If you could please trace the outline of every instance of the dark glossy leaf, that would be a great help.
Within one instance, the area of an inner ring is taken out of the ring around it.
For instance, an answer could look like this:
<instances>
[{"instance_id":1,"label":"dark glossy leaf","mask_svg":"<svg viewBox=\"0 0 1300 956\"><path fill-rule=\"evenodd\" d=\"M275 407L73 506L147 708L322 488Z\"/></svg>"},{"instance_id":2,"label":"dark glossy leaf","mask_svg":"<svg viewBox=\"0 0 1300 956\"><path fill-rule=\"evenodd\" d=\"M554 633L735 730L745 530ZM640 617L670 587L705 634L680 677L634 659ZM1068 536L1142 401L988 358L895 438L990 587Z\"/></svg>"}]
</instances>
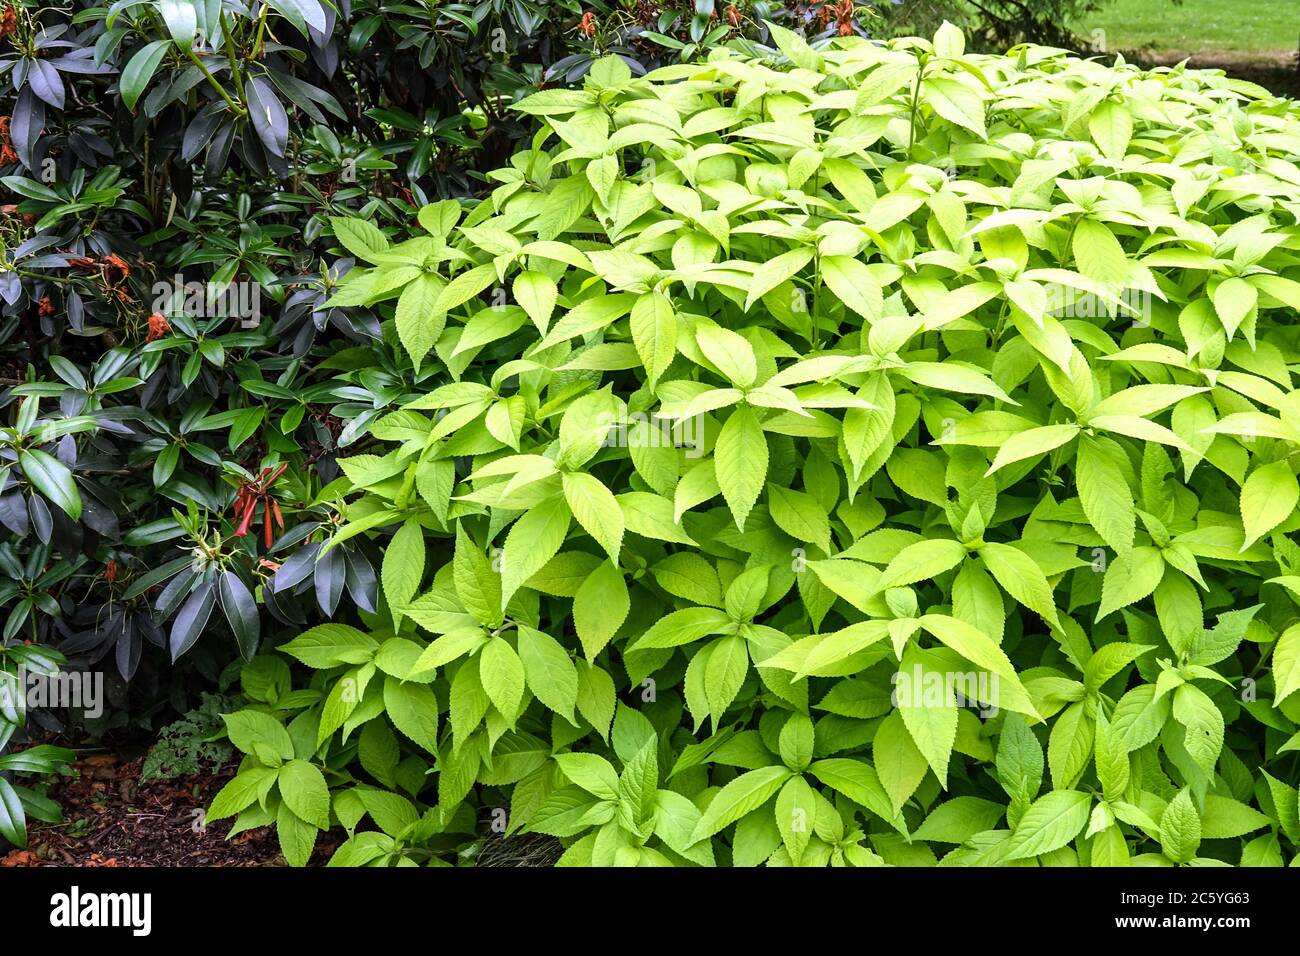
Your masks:
<instances>
[{"instance_id":1,"label":"dark glossy leaf","mask_svg":"<svg viewBox=\"0 0 1300 956\"><path fill-rule=\"evenodd\" d=\"M128 109L133 109L149 83L171 44L169 40L157 40L146 44L137 51L123 69L119 84L122 98Z\"/></svg>"},{"instance_id":2,"label":"dark glossy leaf","mask_svg":"<svg viewBox=\"0 0 1300 956\"><path fill-rule=\"evenodd\" d=\"M26 502L22 494L16 491L12 491L0 496L0 523L19 538L25 537L28 531L28 510Z\"/></svg>"},{"instance_id":3,"label":"dark glossy leaf","mask_svg":"<svg viewBox=\"0 0 1300 956\"><path fill-rule=\"evenodd\" d=\"M29 170L35 168L34 156L37 142L45 125L45 104L35 96L31 88L27 87L22 90L14 107L10 125L10 136L14 149L23 165Z\"/></svg>"},{"instance_id":4,"label":"dark glossy leaf","mask_svg":"<svg viewBox=\"0 0 1300 956\"><path fill-rule=\"evenodd\" d=\"M376 613L377 579L374 569L367 558L359 549L349 548L345 553L347 568L346 584L348 592L355 604L361 609L370 613Z\"/></svg>"},{"instance_id":5,"label":"dark glossy leaf","mask_svg":"<svg viewBox=\"0 0 1300 956\"><path fill-rule=\"evenodd\" d=\"M65 100L65 87L57 69L47 60L36 59L32 61L28 81L33 91L41 100L57 109L63 109Z\"/></svg>"},{"instance_id":6,"label":"dark glossy leaf","mask_svg":"<svg viewBox=\"0 0 1300 956\"><path fill-rule=\"evenodd\" d=\"M271 84L261 77L254 77L245 84L248 97L249 120L263 145L272 156L283 157L287 146L288 138L288 119L283 106L277 97Z\"/></svg>"},{"instance_id":7,"label":"dark glossy leaf","mask_svg":"<svg viewBox=\"0 0 1300 956\"><path fill-rule=\"evenodd\" d=\"M207 623L216 600L216 589L210 581L203 581L189 596L178 612L172 626L169 638L169 647L172 661L178 660L198 639Z\"/></svg>"},{"instance_id":8,"label":"dark glossy leaf","mask_svg":"<svg viewBox=\"0 0 1300 956\"><path fill-rule=\"evenodd\" d=\"M136 626L128 624L118 636L115 649L115 659L119 674L124 680L129 682L134 676L139 665L143 650L143 640Z\"/></svg>"},{"instance_id":9,"label":"dark glossy leaf","mask_svg":"<svg viewBox=\"0 0 1300 956\"><path fill-rule=\"evenodd\" d=\"M53 457L37 449L30 449L19 454L19 462L25 475L32 484L43 496L62 509L75 520L81 516L81 499L71 472L68 467Z\"/></svg>"},{"instance_id":10,"label":"dark glossy leaf","mask_svg":"<svg viewBox=\"0 0 1300 956\"><path fill-rule=\"evenodd\" d=\"M346 576L346 567L344 559L339 549L334 548L325 552L315 564L314 586L318 605L326 617L332 617L342 594Z\"/></svg>"},{"instance_id":11,"label":"dark glossy leaf","mask_svg":"<svg viewBox=\"0 0 1300 956\"><path fill-rule=\"evenodd\" d=\"M250 661L256 653L260 632L260 621L256 602L252 594L244 583L233 570L225 570L218 580L218 591L223 612L238 642L242 656Z\"/></svg>"},{"instance_id":12,"label":"dark glossy leaf","mask_svg":"<svg viewBox=\"0 0 1300 956\"><path fill-rule=\"evenodd\" d=\"M27 844L25 813L19 796L8 781L0 776L0 835L17 847L24 848Z\"/></svg>"}]
</instances>

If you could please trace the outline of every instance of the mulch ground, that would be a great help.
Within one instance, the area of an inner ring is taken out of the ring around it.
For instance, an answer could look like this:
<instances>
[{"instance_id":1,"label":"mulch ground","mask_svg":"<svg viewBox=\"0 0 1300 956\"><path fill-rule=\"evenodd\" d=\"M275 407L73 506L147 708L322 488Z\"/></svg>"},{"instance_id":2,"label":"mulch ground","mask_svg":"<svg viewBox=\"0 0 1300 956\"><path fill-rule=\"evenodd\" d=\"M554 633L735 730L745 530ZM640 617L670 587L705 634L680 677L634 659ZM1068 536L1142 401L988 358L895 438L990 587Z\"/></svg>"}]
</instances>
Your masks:
<instances>
[{"instance_id":1,"label":"mulch ground","mask_svg":"<svg viewBox=\"0 0 1300 956\"><path fill-rule=\"evenodd\" d=\"M29 848L0 851L0 867L45 866L126 867L138 866L194 866L198 867L285 866L273 826L246 831L227 841L231 820L221 820L206 828L200 825L201 811L236 771L235 760L213 773L209 767L194 775L171 780L139 781L143 758L119 754L85 756L74 764L75 773L52 786L48 794L62 805L64 822L54 825L29 820ZM341 840L338 835L326 833L319 835L311 865L323 865Z\"/></svg>"},{"instance_id":2,"label":"mulch ground","mask_svg":"<svg viewBox=\"0 0 1300 956\"><path fill-rule=\"evenodd\" d=\"M207 766L198 773L171 780L139 780L144 755L106 754L83 757L73 764L74 773L51 786L49 796L62 804L64 820L61 824L45 824L29 819L29 846L25 849L0 850L0 868L38 866L106 867L236 867L285 866L273 826L251 830L226 839L232 821L223 819L206 828L198 826L199 813L236 771L237 759L214 771ZM496 836L487 839L475 864L480 867L552 867L563 851L557 840L541 835L517 834L507 839ZM320 833L310 865L323 866L343 839L343 833Z\"/></svg>"}]
</instances>

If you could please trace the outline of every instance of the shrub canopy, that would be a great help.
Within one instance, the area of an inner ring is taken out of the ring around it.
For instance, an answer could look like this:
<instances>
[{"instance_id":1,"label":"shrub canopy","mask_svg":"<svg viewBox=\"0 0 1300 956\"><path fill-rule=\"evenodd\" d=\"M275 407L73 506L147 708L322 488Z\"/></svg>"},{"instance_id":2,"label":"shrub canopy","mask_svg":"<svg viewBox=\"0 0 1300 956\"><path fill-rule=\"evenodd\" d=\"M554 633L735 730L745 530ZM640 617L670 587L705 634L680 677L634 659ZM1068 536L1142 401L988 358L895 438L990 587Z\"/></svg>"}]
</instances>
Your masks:
<instances>
[{"instance_id":1,"label":"shrub canopy","mask_svg":"<svg viewBox=\"0 0 1300 956\"><path fill-rule=\"evenodd\" d=\"M957 30L882 46L849 38L819 50L774 26L782 57L755 59L724 50L635 79L618 59L599 61L580 90L544 90L518 105L544 125L469 215L454 201L423 207L415 236L396 243L365 220L337 220L334 231L358 261L331 304L377 308L418 369L369 431L380 447L340 461L355 492L333 543L364 535L383 539L382 600L364 630L333 624L309 630L281 649L316 672L311 693L286 702L261 680L261 704L228 718L233 742L250 756L211 814L279 824L296 856L332 814L351 831L368 812L383 832L356 832L338 862L391 862L472 828L472 808L507 808L508 829L559 836L567 864L1283 863L1300 839L1293 754L1300 711L1300 550L1295 545L1300 408L1291 383L1300 292L1300 110L1219 74L1101 65L1047 47L969 56ZM315 760L346 768L356 742L359 763L329 801ZM284 667L260 656L245 677ZM263 711L292 719L285 733Z\"/></svg>"}]
</instances>

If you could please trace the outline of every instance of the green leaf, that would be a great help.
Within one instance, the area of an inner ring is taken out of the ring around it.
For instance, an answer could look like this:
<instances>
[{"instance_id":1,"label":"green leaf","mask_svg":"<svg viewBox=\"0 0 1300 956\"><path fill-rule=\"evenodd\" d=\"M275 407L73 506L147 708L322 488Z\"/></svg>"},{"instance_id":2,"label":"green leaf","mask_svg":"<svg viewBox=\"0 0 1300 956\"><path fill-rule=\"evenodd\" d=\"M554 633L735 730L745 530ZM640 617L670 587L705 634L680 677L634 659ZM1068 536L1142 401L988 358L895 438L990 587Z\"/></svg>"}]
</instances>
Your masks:
<instances>
[{"instance_id":1,"label":"green leaf","mask_svg":"<svg viewBox=\"0 0 1300 956\"><path fill-rule=\"evenodd\" d=\"M1222 712L1203 691L1191 684L1183 684L1174 692L1173 717L1186 728L1184 745L1195 762L1208 773L1213 771L1223 746L1225 726Z\"/></svg>"},{"instance_id":2,"label":"green leaf","mask_svg":"<svg viewBox=\"0 0 1300 956\"><path fill-rule=\"evenodd\" d=\"M991 474L1012 463L1047 453L1065 444L1079 433L1078 425L1067 424L1037 427L1012 435L1003 442L986 474Z\"/></svg>"},{"instance_id":3,"label":"green leaf","mask_svg":"<svg viewBox=\"0 0 1300 956\"><path fill-rule=\"evenodd\" d=\"M480 623L493 628L501 623L503 610L509 596L503 597L503 575L495 570L485 555L470 537L462 524L458 523L456 530L456 543L453 561L453 579L457 596L467 611ZM518 578L520 585L524 578Z\"/></svg>"},{"instance_id":4,"label":"green leaf","mask_svg":"<svg viewBox=\"0 0 1300 956\"><path fill-rule=\"evenodd\" d=\"M1185 787L1169 803L1160 819L1160 843L1165 856L1177 863L1187 863L1194 858L1202 838L1201 821L1191 797L1190 790Z\"/></svg>"},{"instance_id":5,"label":"green leaf","mask_svg":"<svg viewBox=\"0 0 1300 956\"><path fill-rule=\"evenodd\" d=\"M315 826L297 816L286 803L282 802L277 813L276 820L277 835L281 850L289 867L305 867L309 861L314 848L318 830Z\"/></svg>"},{"instance_id":6,"label":"green leaf","mask_svg":"<svg viewBox=\"0 0 1300 956\"><path fill-rule=\"evenodd\" d=\"M1240 837L1270 825L1270 820L1266 815L1243 803L1232 798L1208 793L1205 798L1204 810L1200 817L1201 839L1228 839Z\"/></svg>"},{"instance_id":7,"label":"green leaf","mask_svg":"<svg viewBox=\"0 0 1300 956\"><path fill-rule=\"evenodd\" d=\"M628 648L628 652L676 647L693 642L707 635L719 633L729 627L735 627L732 618L724 611L709 607L694 607L673 611L656 621Z\"/></svg>"},{"instance_id":8,"label":"green leaf","mask_svg":"<svg viewBox=\"0 0 1300 956\"><path fill-rule=\"evenodd\" d=\"M1133 131L1132 118L1127 108L1116 100L1107 99L1097 106L1089 118L1088 127L1094 141L1107 158L1113 160L1122 160L1126 153Z\"/></svg>"},{"instance_id":9,"label":"green leaf","mask_svg":"<svg viewBox=\"0 0 1300 956\"><path fill-rule=\"evenodd\" d=\"M764 804L774 796L791 776L791 772L783 766L770 766L749 771L731 781L716 794L706 808L691 838L692 844L711 836Z\"/></svg>"},{"instance_id":10,"label":"green leaf","mask_svg":"<svg viewBox=\"0 0 1300 956\"><path fill-rule=\"evenodd\" d=\"M1290 625L1280 636L1273 649L1272 670L1275 685L1274 702L1276 706L1300 688L1300 623Z\"/></svg>"},{"instance_id":11,"label":"green leaf","mask_svg":"<svg viewBox=\"0 0 1300 956\"><path fill-rule=\"evenodd\" d=\"M739 529L743 531L747 519L763 487L768 470L769 456L767 441L755 413L744 405L735 409L727 419L718 435L714 451L715 466L718 484Z\"/></svg>"},{"instance_id":12,"label":"green leaf","mask_svg":"<svg viewBox=\"0 0 1300 956\"><path fill-rule=\"evenodd\" d=\"M218 579L217 593L226 619L246 660L251 660L256 652L260 634L260 619L254 597L235 571L227 569Z\"/></svg>"},{"instance_id":13,"label":"green leaf","mask_svg":"<svg viewBox=\"0 0 1300 956\"><path fill-rule=\"evenodd\" d=\"M393 612L395 626L400 626L402 614L396 609L409 603L416 593L424 573L425 561L425 546L422 527L415 518L405 521L389 543L382 562L382 581L385 598Z\"/></svg>"},{"instance_id":14,"label":"green leaf","mask_svg":"<svg viewBox=\"0 0 1300 956\"><path fill-rule=\"evenodd\" d=\"M179 49L183 52L189 52L192 47L198 24L197 14L193 4L186 0L159 0L159 11L170 34Z\"/></svg>"},{"instance_id":15,"label":"green leaf","mask_svg":"<svg viewBox=\"0 0 1300 956\"><path fill-rule=\"evenodd\" d=\"M960 796L940 804L933 809L912 836L919 840L960 844L983 832L993 829L1004 814L1004 807L998 803L971 796Z\"/></svg>"},{"instance_id":16,"label":"green leaf","mask_svg":"<svg viewBox=\"0 0 1300 956\"><path fill-rule=\"evenodd\" d=\"M327 32L327 28L324 11L319 3L314 0L275 0L270 5L293 23L304 37L310 36L307 29L309 25L317 31L323 33Z\"/></svg>"},{"instance_id":17,"label":"green leaf","mask_svg":"<svg viewBox=\"0 0 1300 956\"><path fill-rule=\"evenodd\" d=\"M563 496L553 496L530 509L512 527L506 538L501 558L500 590L501 598L500 606L503 611L513 595L559 551L567 534L572 514Z\"/></svg>"},{"instance_id":18,"label":"green leaf","mask_svg":"<svg viewBox=\"0 0 1300 956\"><path fill-rule=\"evenodd\" d=\"M895 712L888 715L878 728L872 742L872 759L881 783L888 794L895 813L901 813L903 806L920 785L929 768L926 758L916 746L900 714Z\"/></svg>"},{"instance_id":19,"label":"green leaf","mask_svg":"<svg viewBox=\"0 0 1300 956\"><path fill-rule=\"evenodd\" d=\"M613 681L607 671L581 660L575 661L578 674L578 689L576 703L578 712L596 731L602 738L608 741L610 729L614 716L616 704L616 693Z\"/></svg>"},{"instance_id":20,"label":"green leaf","mask_svg":"<svg viewBox=\"0 0 1300 956\"><path fill-rule=\"evenodd\" d=\"M1112 731L1104 715L1099 710L1095 730L1095 752L1094 759L1098 777L1103 789L1103 794L1106 800L1112 802L1122 799L1130 779L1131 769L1129 757L1122 740Z\"/></svg>"},{"instance_id":21,"label":"green leaf","mask_svg":"<svg viewBox=\"0 0 1300 956\"><path fill-rule=\"evenodd\" d=\"M695 329L696 343L702 353L733 386L744 389L753 385L757 377L757 364L753 348L745 338L737 333L719 326L701 323Z\"/></svg>"},{"instance_id":22,"label":"green leaf","mask_svg":"<svg viewBox=\"0 0 1300 956\"><path fill-rule=\"evenodd\" d=\"M123 102L129 110L134 111L136 103L144 92L171 44L170 40L155 40L144 45L133 55L122 70L119 87Z\"/></svg>"},{"instance_id":23,"label":"green leaf","mask_svg":"<svg viewBox=\"0 0 1300 956\"><path fill-rule=\"evenodd\" d=\"M523 308L540 333L544 336L549 328L550 320L557 301L557 288L554 280L544 273L533 271L523 271L516 276L512 288L515 299Z\"/></svg>"},{"instance_id":24,"label":"green leaf","mask_svg":"<svg viewBox=\"0 0 1300 956\"><path fill-rule=\"evenodd\" d=\"M0 836L18 848L26 848L27 842L26 815L20 798L8 780L0 777Z\"/></svg>"},{"instance_id":25,"label":"green leaf","mask_svg":"<svg viewBox=\"0 0 1300 956\"><path fill-rule=\"evenodd\" d=\"M597 797L607 800L617 800L619 796L619 777L613 766L605 759L595 754L585 753L563 753L555 755L555 760L563 774L573 783Z\"/></svg>"},{"instance_id":26,"label":"green leaf","mask_svg":"<svg viewBox=\"0 0 1300 956\"><path fill-rule=\"evenodd\" d=\"M278 783L282 799L298 818L320 829L329 829L329 792L323 775L315 765L303 760L292 760L282 766L278 773Z\"/></svg>"},{"instance_id":27,"label":"green leaf","mask_svg":"<svg viewBox=\"0 0 1300 956\"><path fill-rule=\"evenodd\" d=\"M748 312L756 302L797 273L813 259L813 250L807 247L798 247L775 257L765 262L756 269L748 287L749 291L744 306Z\"/></svg>"},{"instance_id":28,"label":"green leaf","mask_svg":"<svg viewBox=\"0 0 1300 956\"><path fill-rule=\"evenodd\" d=\"M1041 567L1023 551L1009 545L989 542L980 549L980 556L986 567L1000 586L1018 602L1036 612L1049 624L1059 629L1060 623L1052 593L1052 589Z\"/></svg>"},{"instance_id":29,"label":"green leaf","mask_svg":"<svg viewBox=\"0 0 1300 956\"><path fill-rule=\"evenodd\" d=\"M512 725L520 709L526 682L524 665L513 647L501 637L495 637L480 651L480 678L484 691L495 707Z\"/></svg>"},{"instance_id":30,"label":"green leaf","mask_svg":"<svg viewBox=\"0 0 1300 956\"><path fill-rule=\"evenodd\" d=\"M553 637L532 628L520 626L518 632L518 656L522 664L528 688L545 705L571 722L578 695L578 676L576 668L563 647Z\"/></svg>"},{"instance_id":31,"label":"green leaf","mask_svg":"<svg viewBox=\"0 0 1300 956\"><path fill-rule=\"evenodd\" d=\"M820 503L809 494L768 484L768 503L772 518L779 528L799 541L817 544L825 553L830 554L831 549L829 517Z\"/></svg>"},{"instance_id":32,"label":"green leaf","mask_svg":"<svg viewBox=\"0 0 1300 956\"><path fill-rule=\"evenodd\" d=\"M1241 514L1246 536L1240 550L1245 551L1254 542L1292 516L1300 499L1300 485L1287 462L1279 461L1256 468L1246 480L1242 487L1241 500Z\"/></svg>"},{"instance_id":33,"label":"green leaf","mask_svg":"<svg viewBox=\"0 0 1300 956\"><path fill-rule=\"evenodd\" d=\"M942 784L946 786L949 761L957 735L958 717L953 685L948 673L931 654L910 643L903 653L894 692L895 703L906 727L917 748Z\"/></svg>"},{"instance_id":34,"label":"green leaf","mask_svg":"<svg viewBox=\"0 0 1300 956\"><path fill-rule=\"evenodd\" d=\"M618 502L606 486L591 475L575 472L563 474L564 495L573 516L578 522L604 549L613 563L617 564L624 532L624 522L623 513Z\"/></svg>"},{"instance_id":35,"label":"green leaf","mask_svg":"<svg viewBox=\"0 0 1300 956\"><path fill-rule=\"evenodd\" d=\"M1011 662L1004 651L990 638L978 629L958 619L944 615L925 614L919 620L920 625L947 646L980 668L996 674L1016 689L1023 692L1023 688Z\"/></svg>"},{"instance_id":36,"label":"green leaf","mask_svg":"<svg viewBox=\"0 0 1300 956\"><path fill-rule=\"evenodd\" d=\"M389 242L380 229L368 220L355 218L330 217L329 221L335 236L343 247L354 256L368 262L379 262L381 254L389 250Z\"/></svg>"},{"instance_id":37,"label":"green leaf","mask_svg":"<svg viewBox=\"0 0 1300 956\"><path fill-rule=\"evenodd\" d=\"M1230 277L1220 283L1211 295L1215 309L1230 339L1256 306L1258 297L1256 287L1240 277Z\"/></svg>"},{"instance_id":38,"label":"green leaf","mask_svg":"<svg viewBox=\"0 0 1300 956\"><path fill-rule=\"evenodd\" d=\"M275 783L279 776L276 770L254 766L242 770L219 790L205 814L205 820L209 822L230 817L239 813L263 797Z\"/></svg>"},{"instance_id":39,"label":"green leaf","mask_svg":"<svg viewBox=\"0 0 1300 956\"><path fill-rule=\"evenodd\" d=\"M619 777L618 787L619 821L625 829L637 834L648 832L654 821L657 792L658 774L657 739L649 739L626 765Z\"/></svg>"},{"instance_id":40,"label":"green leaf","mask_svg":"<svg viewBox=\"0 0 1300 956\"><path fill-rule=\"evenodd\" d=\"M631 607L629 592L621 570L610 562L600 562L584 580L574 597L573 612L574 625L588 660L593 660L614 636L627 618Z\"/></svg>"},{"instance_id":41,"label":"green leaf","mask_svg":"<svg viewBox=\"0 0 1300 956\"><path fill-rule=\"evenodd\" d=\"M446 314L437 309L437 301L445 285L443 279L428 273L423 273L405 286L398 300L395 315L395 324L399 337L417 372L424 358L437 341L445 326Z\"/></svg>"},{"instance_id":42,"label":"green leaf","mask_svg":"<svg viewBox=\"0 0 1300 956\"><path fill-rule=\"evenodd\" d=\"M294 756L294 746L289 734L282 724L273 717L259 711L246 709L222 716L231 743L243 753L257 755L260 759L259 745L264 748L266 753L277 756L280 760L291 760Z\"/></svg>"},{"instance_id":43,"label":"green leaf","mask_svg":"<svg viewBox=\"0 0 1300 956\"><path fill-rule=\"evenodd\" d=\"M866 265L857 259L847 256L829 256L821 259L822 279L830 290L850 309L869 322L875 322L883 314L883 301L881 289L874 276Z\"/></svg>"},{"instance_id":44,"label":"green leaf","mask_svg":"<svg viewBox=\"0 0 1300 956\"><path fill-rule=\"evenodd\" d=\"M1134 500L1125 476L1123 452L1116 442L1085 436L1079 442L1075 476L1081 503L1089 521L1110 547L1120 555L1126 555L1133 546L1136 523Z\"/></svg>"},{"instance_id":45,"label":"green leaf","mask_svg":"<svg viewBox=\"0 0 1300 956\"><path fill-rule=\"evenodd\" d=\"M1125 283L1132 267L1118 240L1108 227L1095 219L1080 218L1075 226L1072 244L1072 249L1079 271L1085 276L1099 283L1115 285Z\"/></svg>"},{"instance_id":46,"label":"green leaf","mask_svg":"<svg viewBox=\"0 0 1300 956\"><path fill-rule=\"evenodd\" d=\"M821 782L866 808L887 822L896 830L906 835L906 824L902 817L897 815L874 769L867 763L847 758L828 758L815 761L809 768L809 772Z\"/></svg>"},{"instance_id":47,"label":"green leaf","mask_svg":"<svg viewBox=\"0 0 1300 956\"><path fill-rule=\"evenodd\" d=\"M1027 807L1030 800L1036 796L1041 787L1045 763L1042 747L1024 719L1017 714L1009 713L1005 719L996 754L996 766L999 783L1016 804L1023 804Z\"/></svg>"},{"instance_id":48,"label":"green leaf","mask_svg":"<svg viewBox=\"0 0 1300 956\"><path fill-rule=\"evenodd\" d=\"M794 865L800 865L811 837L817 812L817 795L801 776L794 776L785 782L778 795L775 807L776 822L784 845Z\"/></svg>"},{"instance_id":49,"label":"green leaf","mask_svg":"<svg viewBox=\"0 0 1300 956\"><path fill-rule=\"evenodd\" d=\"M384 681L383 694L384 709L398 731L429 753L437 752L438 701L433 692L427 685L405 682L388 676Z\"/></svg>"},{"instance_id":50,"label":"green leaf","mask_svg":"<svg viewBox=\"0 0 1300 956\"><path fill-rule=\"evenodd\" d=\"M923 82L923 101L945 119L969 130L982 138L986 135L984 123L984 106L979 94L973 89L957 79L940 76L928 76Z\"/></svg>"},{"instance_id":51,"label":"green leaf","mask_svg":"<svg viewBox=\"0 0 1300 956\"><path fill-rule=\"evenodd\" d=\"M71 471L59 460L37 449L29 449L20 452L18 460L24 475L36 490L51 502L60 508L74 521L80 518L82 511L82 501Z\"/></svg>"},{"instance_id":52,"label":"green leaf","mask_svg":"<svg viewBox=\"0 0 1300 956\"><path fill-rule=\"evenodd\" d=\"M649 293L640 297L632 309L630 325L634 345L645 369L650 387L654 387L675 356L678 325L675 309L670 298L660 293Z\"/></svg>"},{"instance_id":53,"label":"green leaf","mask_svg":"<svg viewBox=\"0 0 1300 956\"><path fill-rule=\"evenodd\" d=\"M1015 860L1041 856L1062 848L1075 838L1088 822L1091 800L1088 794L1073 790L1056 790L1034 801L1021 818L1005 847L1006 860Z\"/></svg>"},{"instance_id":54,"label":"green leaf","mask_svg":"<svg viewBox=\"0 0 1300 956\"><path fill-rule=\"evenodd\" d=\"M1159 584L1165 573L1165 559L1157 547L1141 546L1115 558L1106 569L1103 583L1101 600L1097 615L1097 621L1115 611L1133 604L1151 595Z\"/></svg>"},{"instance_id":55,"label":"green leaf","mask_svg":"<svg viewBox=\"0 0 1300 956\"><path fill-rule=\"evenodd\" d=\"M344 664L362 664L372 660L379 647L378 642L372 637L352 627L346 625L327 623L312 628L278 648L312 668L323 669Z\"/></svg>"},{"instance_id":56,"label":"green leaf","mask_svg":"<svg viewBox=\"0 0 1300 956\"><path fill-rule=\"evenodd\" d=\"M748 671L749 655L746 641L737 636L719 638L699 653L707 654L702 677L705 702L716 728L719 724L722 716L737 695Z\"/></svg>"}]
</instances>

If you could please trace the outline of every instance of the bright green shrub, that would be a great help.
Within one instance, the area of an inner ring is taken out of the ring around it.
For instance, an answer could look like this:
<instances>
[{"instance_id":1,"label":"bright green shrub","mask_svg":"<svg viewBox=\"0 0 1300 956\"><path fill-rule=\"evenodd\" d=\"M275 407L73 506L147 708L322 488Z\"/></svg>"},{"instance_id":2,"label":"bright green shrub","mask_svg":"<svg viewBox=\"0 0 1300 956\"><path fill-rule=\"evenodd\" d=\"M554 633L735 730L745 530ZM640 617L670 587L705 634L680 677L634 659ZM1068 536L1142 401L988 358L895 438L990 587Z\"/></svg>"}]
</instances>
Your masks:
<instances>
[{"instance_id":1,"label":"bright green shrub","mask_svg":"<svg viewBox=\"0 0 1300 956\"><path fill-rule=\"evenodd\" d=\"M280 648L317 673L310 687L230 717L234 743L252 756L213 811L306 834L335 820L352 832L336 863L409 863L483 834L487 819L562 839L565 864L1060 864L1285 863L1300 840L1294 751L1300 748L1300 549L1295 544L1300 407L1292 382L1300 301L1300 110L1217 74L1101 65L1037 47L1002 56L964 56L961 34L945 26L933 41L839 42L819 53L779 28L780 64L717 50L707 64L667 67L635 81L617 60L600 62L582 91L545 90L519 105L548 125L471 213L445 202L421 210L421 236L394 244L364 220L336 223L344 245L373 268L352 271L334 302L385 307L417 370L371 430L380 447L341 462L358 493L334 538L383 537L383 604L365 632L331 623ZM271 747L259 740L260 710L293 719Z\"/></svg>"}]
</instances>

